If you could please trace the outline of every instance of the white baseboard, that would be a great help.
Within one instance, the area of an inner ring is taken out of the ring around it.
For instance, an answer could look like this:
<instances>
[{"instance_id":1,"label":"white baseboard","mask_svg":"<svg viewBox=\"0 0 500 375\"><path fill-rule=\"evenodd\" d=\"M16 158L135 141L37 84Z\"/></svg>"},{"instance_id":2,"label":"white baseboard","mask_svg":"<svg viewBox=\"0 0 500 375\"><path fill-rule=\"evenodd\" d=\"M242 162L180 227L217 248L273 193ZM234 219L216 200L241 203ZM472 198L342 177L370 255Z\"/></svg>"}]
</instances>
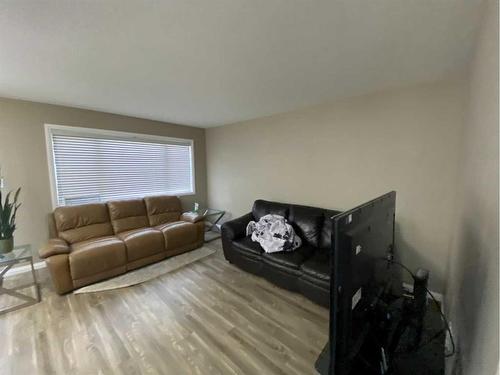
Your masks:
<instances>
[{"instance_id":1,"label":"white baseboard","mask_svg":"<svg viewBox=\"0 0 500 375\"><path fill-rule=\"evenodd\" d=\"M8 277L16 275L27 272L31 272L31 266L28 264L26 264L21 266L15 267L9 270L5 275L5 277ZM42 269L46 267L46 263L43 261L39 261L34 263L34 267L36 271L37 270Z\"/></svg>"}]
</instances>

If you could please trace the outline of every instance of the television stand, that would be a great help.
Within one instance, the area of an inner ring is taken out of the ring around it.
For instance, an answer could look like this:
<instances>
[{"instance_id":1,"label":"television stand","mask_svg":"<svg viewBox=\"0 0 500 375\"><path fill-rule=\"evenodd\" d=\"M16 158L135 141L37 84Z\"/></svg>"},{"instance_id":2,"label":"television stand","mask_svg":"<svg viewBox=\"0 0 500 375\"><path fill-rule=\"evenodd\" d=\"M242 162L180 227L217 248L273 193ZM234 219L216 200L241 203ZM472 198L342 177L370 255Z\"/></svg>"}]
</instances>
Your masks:
<instances>
[{"instance_id":1,"label":"television stand","mask_svg":"<svg viewBox=\"0 0 500 375\"><path fill-rule=\"evenodd\" d=\"M329 368L330 362L330 344L328 341L327 343L320 354L315 364L315 368L317 372L317 374L324 375L328 375Z\"/></svg>"},{"instance_id":2,"label":"television stand","mask_svg":"<svg viewBox=\"0 0 500 375\"><path fill-rule=\"evenodd\" d=\"M385 374L398 375L439 375L444 374L444 343L446 335L440 313L434 304L429 304L423 320L423 330L419 347L411 350L415 334L409 329L402 330L398 333L396 329L401 328L400 321L405 317L394 315L394 321L386 331L381 333L377 327L373 327L371 337L386 336L380 338L386 341L396 340L396 343L392 345L391 353L389 353L389 368ZM383 374L378 363L380 356L379 346L368 338L361 348L358 355L352 362L354 364L349 375L368 374ZM315 367L318 374L323 375L334 375L329 373L330 356L329 343L327 343L316 361ZM405 296L394 299L395 303L391 304L397 310L404 309L403 305L412 303L412 298Z\"/></svg>"},{"instance_id":3,"label":"television stand","mask_svg":"<svg viewBox=\"0 0 500 375\"><path fill-rule=\"evenodd\" d=\"M423 374L434 375L439 375L444 374L445 364L444 358L446 330L443 326L441 315L437 308L434 304L430 302L423 320L423 326L422 337L420 343L420 348L416 350L408 350L413 344L413 337L407 333L403 334L394 352L390 374L407 375L419 375Z\"/></svg>"}]
</instances>

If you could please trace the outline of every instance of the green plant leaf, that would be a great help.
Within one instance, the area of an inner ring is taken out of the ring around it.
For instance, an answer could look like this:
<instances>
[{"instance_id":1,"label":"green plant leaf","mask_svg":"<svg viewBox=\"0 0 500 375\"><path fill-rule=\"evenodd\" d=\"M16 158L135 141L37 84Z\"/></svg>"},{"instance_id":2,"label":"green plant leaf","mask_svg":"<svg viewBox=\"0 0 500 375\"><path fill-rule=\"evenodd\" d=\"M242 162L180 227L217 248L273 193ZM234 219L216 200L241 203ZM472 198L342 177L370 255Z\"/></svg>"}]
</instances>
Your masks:
<instances>
[{"instance_id":1,"label":"green plant leaf","mask_svg":"<svg viewBox=\"0 0 500 375\"><path fill-rule=\"evenodd\" d=\"M8 192L5 198L4 205L4 207L7 206L8 202L9 204L11 192L12 191Z\"/></svg>"},{"instance_id":2,"label":"green plant leaf","mask_svg":"<svg viewBox=\"0 0 500 375\"><path fill-rule=\"evenodd\" d=\"M21 189L22 188L18 188L14 193L13 198L11 202L12 191L7 193L4 199L2 205L2 196L0 190L0 239L7 239L12 237L13 233L16 229L16 224L15 224L17 212L22 203L17 203Z\"/></svg>"},{"instance_id":3,"label":"green plant leaf","mask_svg":"<svg viewBox=\"0 0 500 375\"><path fill-rule=\"evenodd\" d=\"M16 204L21 190L21 187L19 187L16 191L14 197L13 203Z\"/></svg>"}]
</instances>

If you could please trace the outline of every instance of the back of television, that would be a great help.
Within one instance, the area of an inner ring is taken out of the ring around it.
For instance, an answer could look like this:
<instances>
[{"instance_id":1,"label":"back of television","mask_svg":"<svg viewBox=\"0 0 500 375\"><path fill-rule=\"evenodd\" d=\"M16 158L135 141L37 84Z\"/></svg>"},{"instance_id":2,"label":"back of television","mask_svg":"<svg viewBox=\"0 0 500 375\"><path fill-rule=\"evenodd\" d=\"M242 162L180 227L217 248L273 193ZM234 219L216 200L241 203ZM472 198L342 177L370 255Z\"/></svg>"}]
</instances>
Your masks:
<instances>
[{"instance_id":1,"label":"back of television","mask_svg":"<svg viewBox=\"0 0 500 375\"><path fill-rule=\"evenodd\" d=\"M333 249L331 269L330 339L316 362L316 368L319 374L337 375L358 374L441 374L444 366L443 356L444 348L439 355L444 337L443 333L447 327L446 319L442 316L445 327L441 327L439 312L433 311L427 315L427 283L429 275L425 270L414 274L395 259L394 231L395 227L395 206L396 192L391 192L334 217L334 232L332 236ZM401 273L397 271L409 271L415 281L413 293L403 292ZM405 361L416 357L417 352L428 357L433 353L433 359L421 360L433 366L405 365Z\"/></svg>"}]
</instances>

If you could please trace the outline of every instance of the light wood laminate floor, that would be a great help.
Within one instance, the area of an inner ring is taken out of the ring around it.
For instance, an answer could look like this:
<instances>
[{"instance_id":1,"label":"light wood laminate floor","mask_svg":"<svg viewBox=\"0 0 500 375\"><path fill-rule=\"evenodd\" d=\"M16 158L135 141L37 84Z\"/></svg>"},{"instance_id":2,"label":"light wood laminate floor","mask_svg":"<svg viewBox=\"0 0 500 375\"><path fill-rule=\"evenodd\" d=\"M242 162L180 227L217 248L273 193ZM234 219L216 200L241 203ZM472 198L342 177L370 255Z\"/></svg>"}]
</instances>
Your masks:
<instances>
[{"instance_id":1,"label":"light wood laminate floor","mask_svg":"<svg viewBox=\"0 0 500 375\"><path fill-rule=\"evenodd\" d=\"M260 374L314 374L314 362L327 340L328 324L328 310L316 305L300 295L285 291L256 276L243 272L223 259L219 240L210 244L218 249L217 253L183 268L141 285L119 290L88 294L58 296L53 290L45 270L38 272L42 282L42 302L34 306L0 316L0 374Z\"/></svg>"}]
</instances>

